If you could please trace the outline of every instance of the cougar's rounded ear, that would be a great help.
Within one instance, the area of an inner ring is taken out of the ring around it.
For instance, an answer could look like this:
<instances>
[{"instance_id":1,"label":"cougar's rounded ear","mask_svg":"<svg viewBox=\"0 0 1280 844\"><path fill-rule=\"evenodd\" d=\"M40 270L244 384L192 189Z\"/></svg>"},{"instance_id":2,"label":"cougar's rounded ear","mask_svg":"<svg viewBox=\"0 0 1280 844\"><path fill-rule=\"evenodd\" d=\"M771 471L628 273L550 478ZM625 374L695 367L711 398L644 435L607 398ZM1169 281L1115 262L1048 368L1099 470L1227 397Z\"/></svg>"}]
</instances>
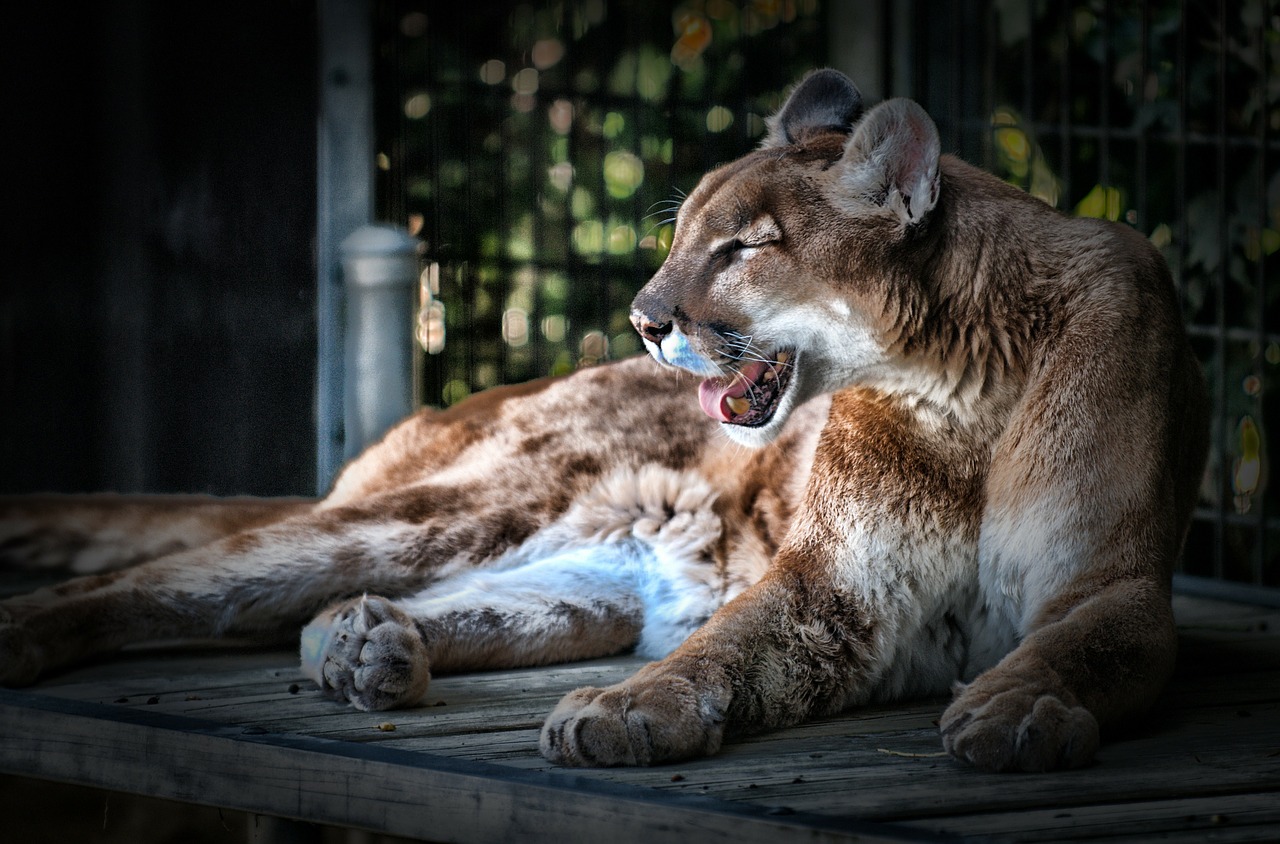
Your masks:
<instances>
[{"instance_id":1,"label":"cougar's rounded ear","mask_svg":"<svg viewBox=\"0 0 1280 844\"><path fill-rule=\"evenodd\" d=\"M797 84L780 110L766 121L769 129L761 148L773 148L802 142L808 135L828 131L849 132L862 113L863 105L861 94L849 78L837 70L821 69L808 74Z\"/></svg>"},{"instance_id":2,"label":"cougar's rounded ear","mask_svg":"<svg viewBox=\"0 0 1280 844\"><path fill-rule=\"evenodd\" d=\"M875 202L897 213L907 225L918 222L936 205L940 188L940 138L934 122L918 103L905 99L893 99L880 104L869 111L847 141L840 165L842 186L847 194L861 201Z\"/></svg>"}]
</instances>

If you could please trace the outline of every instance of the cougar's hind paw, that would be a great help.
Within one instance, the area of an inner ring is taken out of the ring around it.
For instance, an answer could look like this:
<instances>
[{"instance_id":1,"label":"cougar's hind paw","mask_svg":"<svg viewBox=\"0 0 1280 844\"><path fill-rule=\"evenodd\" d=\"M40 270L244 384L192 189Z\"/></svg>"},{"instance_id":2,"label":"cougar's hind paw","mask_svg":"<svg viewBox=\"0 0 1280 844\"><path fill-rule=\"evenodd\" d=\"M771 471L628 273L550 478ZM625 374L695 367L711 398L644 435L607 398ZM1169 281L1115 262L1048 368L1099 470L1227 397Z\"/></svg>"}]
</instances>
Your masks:
<instances>
[{"instance_id":1,"label":"cougar's hind paw","mask_svg":"<svg viewBox=\"0 0 1280 844\"><path fill-rule=\"evenodd\" d=\"M348 702L361 711L375 711L414 706L425 696L430 680L430 663L425 644L410 618L385 598L365 596L325 612L302 632L302 661L304 670L329 696Z\"/></svg>"}]
</instances>

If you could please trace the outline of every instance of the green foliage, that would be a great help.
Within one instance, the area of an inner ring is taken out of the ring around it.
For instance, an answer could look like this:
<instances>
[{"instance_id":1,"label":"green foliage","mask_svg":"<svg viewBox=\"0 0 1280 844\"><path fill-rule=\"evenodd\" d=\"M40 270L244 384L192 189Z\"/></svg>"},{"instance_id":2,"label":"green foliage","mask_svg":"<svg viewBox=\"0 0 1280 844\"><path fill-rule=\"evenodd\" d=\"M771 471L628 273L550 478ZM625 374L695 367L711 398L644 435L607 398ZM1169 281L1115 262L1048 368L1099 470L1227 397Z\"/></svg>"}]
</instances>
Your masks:
<instances>
[{"instance_id":1,"label":"green foliage","mask_svg":"<svg viewBox=\"0 0 1280 844\"><path fill-rule=\"evenodd\" d=\"M826 10L815 0L574 0L486 4L482 14L464 4L383 3L379 93L380 205L382 218L406 221L424 242L425 257L441 267L435 308L423 318L432 351L424 368L424 396L430 404L449 404L486 387L565 371L640 350L626 317L631 297L668 254L678 202L705 171L754 147L789 83L826 60ZM1275 0L1123 0L986 0L973 20L995 22L990 32L976 22L958 55L922 48L921 91L895 91L920 98L942 80L971 80L982 89L937 111L957 110L957 139L977 123L991 128L966 155L1057 208L1133 226L1151 238L1170 263L1191 332L1215 396L1214 447L1201 510L1188 550L1189 570L1280 584L1280 497L1267 494L1280 345L1276 314L1280 306L1280 35ZM919 45L940 43L930 37L951 9L939 0L915 23Z\"/></svg>"},{"instance_id":2,"label":"green foliage","mask_svg":"<svg viewBox=\"0 0 1280 844\"><path fill-rule=\"evenodd\" d=\"M429 404L449 404L496 383L513 383L640 351L627 319L631 297L668 254L678 200L705 171L750 149L764 133L763 118L797 77L823 60L826 39L817 0L697 0L679 3L575 1L568 2L491 4L492 14L478 14L464 4L399 3L383 9L380 147L385 156L380 188L383 217L404 219L425 243L425 258L442 266L433 318L448 330L426 360L423 395Z\"/></svg>"}]
</instances>

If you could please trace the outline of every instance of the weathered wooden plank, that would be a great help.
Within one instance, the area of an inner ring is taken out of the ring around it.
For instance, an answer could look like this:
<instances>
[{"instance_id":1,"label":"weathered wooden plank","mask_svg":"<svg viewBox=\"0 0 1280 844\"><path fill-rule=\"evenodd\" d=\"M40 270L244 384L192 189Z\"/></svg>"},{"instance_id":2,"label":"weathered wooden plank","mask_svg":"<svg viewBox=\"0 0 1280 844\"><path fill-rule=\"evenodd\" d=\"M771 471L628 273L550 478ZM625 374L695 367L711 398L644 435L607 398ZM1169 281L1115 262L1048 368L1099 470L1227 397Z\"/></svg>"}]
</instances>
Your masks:
<instances>
[{"instance_id":1,"label":"weathered wooden plank","mask_svg":"<svg viewBox=\"0 0 1280 844\"><path fill-rule=\"evenodd\" d=\"M906 817L964 812L1015 810L1046 805L1077 805L1116 799L1145 799L1280 788L1280 707L1254 709L1246 719L1234 705L1196 712L1190 721L1172 721L1139 738L1105 746L1098 765L1085 770L1018 778L978 773L941 756L936 731L922 730L831 738L808 744L794 735L757 748L729 745L719 756L661 769L619 769L600 773L609 780L660 789L701 789L721 798L886 820Z\"/></svg>"},{"instance_id":2,"label":"weathered wooden plank","mask_svg":"<svg viewBox=\"0 0 1280 844\"><path fill-rule=\"evenodd\" d=\"M1158 719L1166 712L1188 712L1197 708L1221 706L1225 700L1240 705L1274 703L1280 701L1280 670L1257 670L1226 675L1198 675L1182 674L1174 678L1155 707L1153 717Z\"/></svg>"},{"instance_id":3,"label":"weathered wooden plank","mask_svg":"<svg viewBox=\"0 0 1280 844\"><path fill-rule=\"evenodd\" d=\"M449 736L461 733L531 728L539 726L561 695L557 692L531 695L515 700L494 700L458 706L445 701L445 705L389 712L362 712L325 700L304 702L295 706L292 702L241 709L231 707L225 715L234 722L249 720L274 732L291 732L357 741L378 739L378 735L368 735L368 729L383 723L393 723L399 731L398 738L411 737ZM222 720L224 715L214 712L215 719Z\"/></svg>"},{"instance_id":4,"label":"weathered wooden plank","mask_svg":"<svg viewBox=\"0 0 1280 844\"><path fill-rule=\"evenodd\" d=\"M847 770L812 769L803 775L803 783L763 783L749 792L713 787L709 792L728 799L766 799L809 812L837 804L850 815L883 820L968 811L1006 811L1048 805L1076 805L1114 799L1136 800L1280 789L1280 718L1273 712L1255 722L1224 710L1218 723L1200 723L1189 729L1103 747L1098 764L1088 769L1022 778L1013 786L1008 776L981 774L946 759L874 758L871 752L854 755ZM901 747L913 751L909 736L903 735Z\"/></svg>"},{"instance_id":5,"label":"weathered wooden plank","mask_svg":"<svg viewBox=\"0 0 1280 844\"><path fill-rule=\"evenodd\" d=\"M889 841L938 839L927 832L802 814L772 815L765 809L679 795L656 797L648 792L569 774L528 773L484 764L298 736L252 735L238 728L134 710L0 691L0 770L317 822L336 823L438 841L492 841L525 838L650 843L687 840L747 842L802 841Z\"/></svg>"},{"instance_id":6,"label":"weathered wooden plank","mask_svg":"<svg viewBox=\"0 0 1280 844\"><path fill-rule=\"evenodd\" d=\"M1225 840L1230 832L1253 836L1260 831L1268 832L1274 838L1280 830L1280 792L1268 792L1259 794L1241 794L1105 804L980 814L905 822L906 825L943 833L999 837L1016 835L1019 841L1123 840L1130 837L1150 838L1176 834L1199 836L1198 840Z\"/></svg>"},{"instance_id":7,"label":"weathered wooden plank","mask_svg":"<svg viewBox=\"0 0 1280 844\"><path fill-rule=\"evenodd\" d=\"M287 794L321 819L395 832L401 828L344 817L354 812L410 813L400 804L421 800L403 783L403 765L432 768L457 757L459 766L477 763L503 783L509 778L568 777L595 803L593 788L616 789L654 801L650 811L695 795L709 795L710 806L760 814L785 808L838 825L859 817L890 821L911 818L915 831L935 829L1021 838L1019 828L1053 839L1052 815L1078 811L1102 819L1116 802L1157 807L1110 833L1101 819L1085 837L1143 835L1143 822L1162 835L1224 834L1224 829L1179 828L1176 817L1156 810L1189 799L1221 800L1273 796L1280 787L1280 631L1275 612L1198 601L1180 609L1183 645L1178 674L1142 736L1104 746L1098 765L1084 771L1026 777L979 774L941 757L935 722L946 701L867 709L732 743L714 758L654 769L552 773L535 748L541 720L563 693L580 685L606 685L632 674L644 661L631 656L549 668L439 677L426 700L446 704L392 713L360 713L323 698L302 678L293 652L256 649L134 652L48 680L40 691L73 701L129 702L78 712L73 733L84 747L93 748L93 718L128 736L123 753L133 766L156 765L178 784L151 778L115 777L116 785L81 778L69 744L53 746L69 769L42 775L190 800L190 783L222 782L207 793L214 804L229 791L261 791L277 806ZM170 714L200 719L196 736L275 749L214 752L220 761L209 771L191 743L166 731ZM312 790L309 766L272 756L284 741L311 741L300 736L335 738L309 764L328 766ZM1259 830L1280 834L1280 823L1258 810L1226 830L1244 840ZM475 799L523 817L530 810L504 785ZM67 729L37 705L37 724L25 723L27 751L34 753L42 730ZM93 776L105 776L116 760L99 746L85 752ZM603 824L611 796L579 819L588 826ZM447 838L419 812L412 835ZM9 765L10 724L0 720L0 765ZM448 800L472 800L466 789L447 793ZM359 775L366 784L355 788L339 778ZM251 789L244 787L243 770L255 771ZM325 810L319 803L340 798L348 802ZM548 834L563 834L568 824L547 826ZM382 808L352 810L350 800ZM274 811L225 801L228 807Z\"/></svg>"},{"instance_id":8,"label":"weathered wooden plank","mask_svg":"<svg viewBox=\"0 0 1280 844\"><path fill-rule=\"evenodd\" d=\"M362 713L326 698L289 662L283 669L269 665L241 672L223 656L202 655L188 658L178 666L163 658L153 663L153 675L118 679L96 666L87 682L70 675L39 687L40 692L77 700L112 702L228 723L253 724L273 732L293 732L362 741L381 738L373 728L390 720L405 728L403 735L448 735L464 732L536 727L564 693L585 684L611 684L631 674L643 661L629 656L550 668L437 677L427 697L428 706L391 713Z\"/></svg>"},{"instance_id":9,"label":"weathered wooden plank","mask_svg":"<svg viewBox=\"0 0 1280 844\"><path fill-rule=\"evenodd\" d=\"M315 694L313 686L301 673L291 652L238 652L180 656L171 652L147 657L136 653L118 661L75 671L40 686L42 692L60 697L107 702L120 700L139 705L155 700L168 711L197 713L201 717L225 719L327 715L330 705ZM427 703L462 704L478 700L491 704L509 697L523 697L527 703L522 719L577 685L613 683L627 676L644 661L634 658L621 658L573 666L440 677L435 680ZM1239 659L1253 670L1216 678L1212 686L1202 681L1218 668L1232 663L1223 657L1221 643L1201 643L1194 647L1210 649L1202 659L1186 658L1165 698L1178 708L1214 702L1227 693L1255 702L1280 699L1280 670L1259 667L1252 647ZM864 729L874 729L876 716L891 721L911 712L935 721L946 701L940 700L928 703L861 711L857 713ZM260 713L247 708L242 716L231 710L222 715L215 710L218 706L248 704L255 695L271 710L275 701L291 701L288 711ZM1280 641L1254 643L1280 662ZM844 730L841 718L823 723L836 732ZM289 699L284 694L294 686L300 693ZM306 724L297 724L298 731L306 731Z\"/></svg>"},{"instance_id":10,"label":"weathered wooden plank","mask_svg":"<svg viewBox=\"0 0 1280 844\"><path fill-rule=\"evenodd\" d=\"M75 670L41 683L36 689L43 694L74 699L91 700L123 695L133 696L184 693L202 690L232 696L238 686L253 692L285 688L296 682L305 690L315 689L298 667L296 655L280 650L249 655L190 653L184 655L135 653L112 661ZM625 678L645 663L642 659L627 656L554 666L433 677L428 702L446 695L462 700L498 698L507 694L535 693L544 689L567 690L596 682L611 683Z\"/></svg>"},{"instance_id":11,"label":"weathered wooden plank","mask_svg":"<svg viewBox=\"0 0 1280 844\"><path fill-rule=\"evenodd\" d=\"M359 713L321 697L307 684L295 695L287 695L276 678L255 681L251 690L270 688L269 694L236 694L226 685L205 681L205 690L193 697L216 696L211 700L187 700L178 687L95 685L88 696L93 699L128 691L133 705L146 705L139 691L163 691L156 709L231 723L251 724L273 732L294 732L368 742L395 740L397 747L443 753L447 745L434 746L431 740L478 734L470 758L512 760L523 766L535 744L486 750L484 737L494 732L526 731L532 737L545 714L563 692L582 683L608 683L629 673L639 661L625 658L549 669L444 677L436 682L429 700L438 698L448 705L393 713ZM800 757L830 751L847 738L916 729L923 731L911 738L916 753L936 753L939 747L933 723L944 702L865 710L842 717L811 722L786 731L736 741L730 748L760 744L773 760L786 760L786 771L816 764ZM1195 683L1171 693L1179 710L1196 697L1199 704L1211 702L1227 693L1236 698L1245 695L1250 703L1274 698L1280 677L1265 672L1245 677L1234 677L1212 684ZM376 727L383 723L396 724L395 734L383 733ZM225 657L203 657L226 669ZM843 759L845 767L859 767L858 759ZM85 686L75 686L82 693L90 690Z\"/></svg>"},{"instance_id":12,"label":"weathered wooden plank","mask_svg":"<svg viewBox=\"0 0 1280 844\"><path fill-rule=\"evenodd\" d=\"M1184 595L1174 595L1172 601L1176 623L1181 627L1191 627L1199 625L1225 625L1241 623L1248 624L1263 620L1280 620L1280 611L1272 607ZM1275 625L1270 628L1275 631Z\"/></svg>"},{"instance_id":13,"label":"weathered wooden plank","mask_svg":"<svg viewBox=\"0 0 1280 844\"><path fill-rule=\"evenodd\" d=\"M1268 844L1275 844L1280 837L1275 826L1271 825L1244 827L1224 827L1211 830L1194 830L1162 833L1158 836L1142 833L1119 836L1106 836L1090 839L1093 844L1134 844L1156 840L1170 844L1204 844L1209 841L1218 844L1245 844L1245 842L1264 842Z\"/></svg>"},{"instance_id":14,"label":"weathered wooden plank","mask_svg":"<svg viewBox=\"0 0 1280 844\"><path fill-rule=\"evenodd\" d=\"M1246 826L1225 825L1209 829L1196 829L1165 832L1157 834L1138 832L1113 836L1104 834L1087 840L1092 844L1136 844L1155 840L1177 844L1204 844L1209 841L1218 844L1244 844L1244 842L1265 842L1272 844L1280 840L1280 835L1275 824L1261 824Z\"/></svg>"},{"instance_id":15,"label":"weathered wooden plank","mask_svg":"<svg viewBox=\"0 0 1280 844\"><path fill-rule=\"evenodd\" d=\"M234 695L238 689L286 690L290 683L305 681L294 656L288 651L247 649L177 649L137 650L73 669L42 681L36 688L41 694L79 700L113 700L122 697L147 699L152 696L169 696L180 694Z\"/></svg>"}]
</instances>

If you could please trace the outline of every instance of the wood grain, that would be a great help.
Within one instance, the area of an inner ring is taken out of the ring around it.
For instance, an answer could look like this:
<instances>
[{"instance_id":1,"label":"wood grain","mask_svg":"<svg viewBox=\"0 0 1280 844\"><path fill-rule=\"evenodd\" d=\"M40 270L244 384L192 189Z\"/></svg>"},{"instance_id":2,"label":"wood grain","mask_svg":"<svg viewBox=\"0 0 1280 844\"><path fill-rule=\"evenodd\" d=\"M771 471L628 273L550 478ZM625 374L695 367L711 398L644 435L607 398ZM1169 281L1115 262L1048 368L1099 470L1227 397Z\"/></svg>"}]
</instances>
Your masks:
<instances>
[{"instance_id":1,"label":"wood grain","mask_svg":"<svg viewBox=\"0 0 1280 844\"><path fill-rule=\"evenodd\" d=\"M294 653L250 647L174 647L136 651L55 677L28 693L0 692L0 770L224 807L437 840L476 841L523 839L637 841L909 840L976 836L988 840L1266 840L1280 838L1280 614L1274 610L1179 598L1182 652L1176 678L1155 711L1131 733L1105 745L1095 765L1080 771L1020 776L981 774L940 756L936 720L945 700L869 708L730 743L716 757L660 768L568 772L549 765L537 752L537 731L545 714L564 693L581 685L606 685L632 674L644 661L629 656L547 668L436 677L422 708L388 713L360 713L324 698L301 676Z\"/></svg>"}]
</instances>

